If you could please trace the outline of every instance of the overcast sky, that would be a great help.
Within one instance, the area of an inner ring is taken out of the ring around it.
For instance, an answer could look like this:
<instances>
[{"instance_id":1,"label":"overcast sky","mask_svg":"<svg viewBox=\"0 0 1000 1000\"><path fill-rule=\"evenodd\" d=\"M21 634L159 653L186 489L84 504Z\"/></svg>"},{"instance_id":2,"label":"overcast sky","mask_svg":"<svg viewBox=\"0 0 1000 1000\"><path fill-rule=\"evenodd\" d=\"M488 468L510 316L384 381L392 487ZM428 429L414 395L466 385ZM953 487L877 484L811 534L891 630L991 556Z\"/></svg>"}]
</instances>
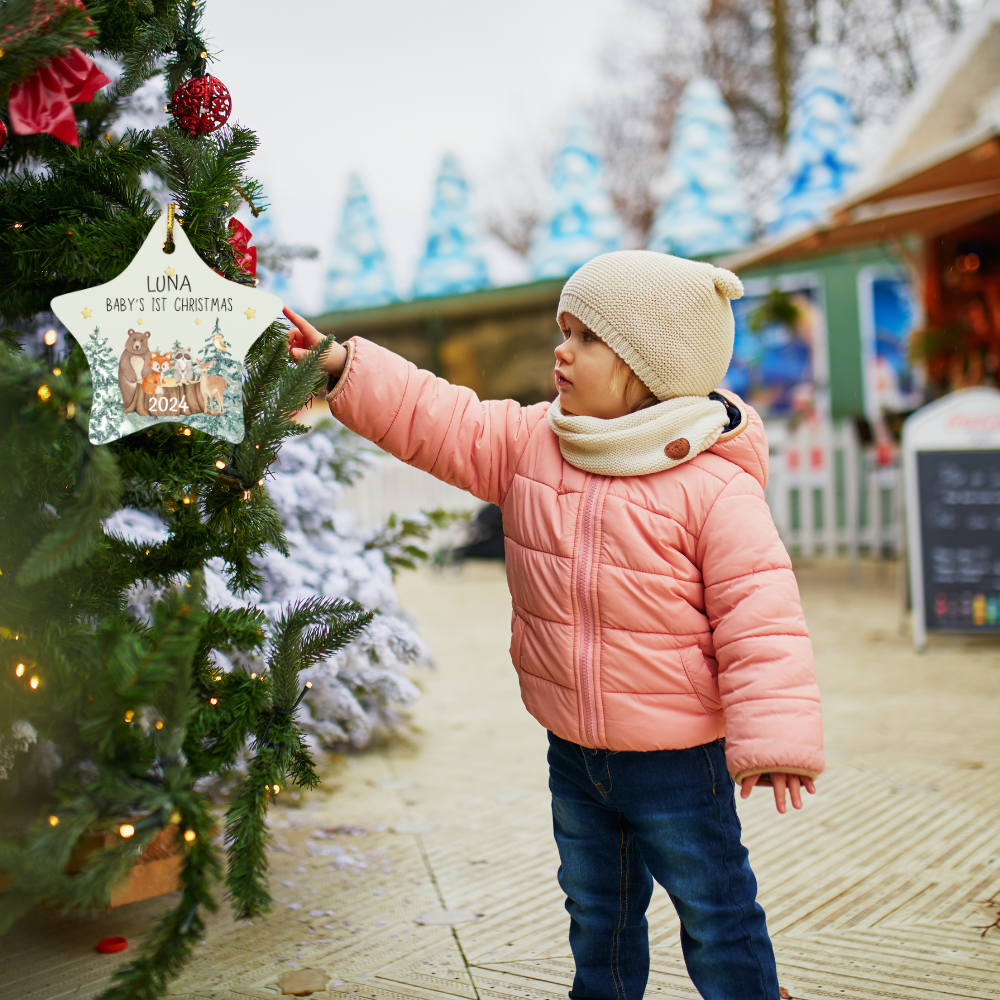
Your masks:
<instances>
[{"instance_id":1,"label":"overcast sky","mask_svg":"<svg viewBox=\"0 0 1000 1000\"><path fill-rule=\"evenodd\" d=\"M602 58L616 39L639 32L643 13L635 0L507 0L503 4L478 0L287 0L210 0L204 25L221 55L209 69L230 88L234 120L256 130L262 145L250 168L263 182L272 207L270 214L283 242L313 243L325 254L337 227L348 172L358 170L369 188L400 294L408 294L425 229L433 179L443 152L458 154L471 180L492 176L514 144L544 136L607 83ZM302 309L319 308L321 267L300 264L296 292Z\"/></svg>"}]
</instances>

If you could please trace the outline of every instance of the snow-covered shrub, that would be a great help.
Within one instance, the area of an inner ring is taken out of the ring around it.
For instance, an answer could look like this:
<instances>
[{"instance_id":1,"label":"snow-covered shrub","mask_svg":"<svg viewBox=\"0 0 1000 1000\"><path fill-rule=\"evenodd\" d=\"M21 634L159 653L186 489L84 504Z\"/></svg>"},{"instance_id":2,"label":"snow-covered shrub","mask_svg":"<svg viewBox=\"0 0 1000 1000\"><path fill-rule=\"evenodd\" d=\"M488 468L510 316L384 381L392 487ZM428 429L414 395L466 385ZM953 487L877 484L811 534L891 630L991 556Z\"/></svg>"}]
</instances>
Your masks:
<instances>
[{"instance_id":1,"label":"snow-covered shrub","mask_svg":"<svg viewBox=\"0 0 1000 1000\"><path fill-rule=\"evenodd\" d=\"M313 683L300 708L300 723L320 744L364 746L376 734L398 730L404 719L402 711L419 696L419 690L407 674L409 667L431 664L430 652L399 609L393 583L393 567L412 564L427 556L416 543L450 517L439 511L394 521L370 533L358 530L354 513L335 509L343 489L365 472L373 459L369 444L329 419L307 434L286 441L267 487L283 522L289 554L272 549L256 562L264 581L254 602L270 617L275 618L288 603L315 595L356 601L377 614L372 623L357 640L324 662L302 672L302 680ZM122 508L105 522L105 530L130 539L156 543L167 539L167 530L158 517L143 511ZM241 605L228 588L220 560L212 560L205 569L207 602L214 606ZM131 594L130 611L142 618L161 589L146 585ZM246 654L214 655L222 670L247 662Z\"/></svg>"},{"instance_id":2,"label":"snow-covered shrub","mask_svg":"<svg viewBox=\"0 0 1000 1000\"><path fill-rule=\"evenodd\" d=\"M406 673L408 666L430 663L429 652L410 624L400 614L385 549L393 550L396 534L382 531L366 535L357 530L354 513L335 509L342 490L368 467L368 445L360 438L331 421L324 421L308 434L286 442L268 488L283 521L289 552L286 556L272 549L258 564L265 579L259 606L270 615L277 615L286 603L314 594L358 601L377 616L360 638L327 661L303 672L302 679L313 683L306 697L303 727L329 746L344 742L363 746L376 731L392 730L400 724L400 709L412 703L420 693Z\"/></svg>"}]
</instances>

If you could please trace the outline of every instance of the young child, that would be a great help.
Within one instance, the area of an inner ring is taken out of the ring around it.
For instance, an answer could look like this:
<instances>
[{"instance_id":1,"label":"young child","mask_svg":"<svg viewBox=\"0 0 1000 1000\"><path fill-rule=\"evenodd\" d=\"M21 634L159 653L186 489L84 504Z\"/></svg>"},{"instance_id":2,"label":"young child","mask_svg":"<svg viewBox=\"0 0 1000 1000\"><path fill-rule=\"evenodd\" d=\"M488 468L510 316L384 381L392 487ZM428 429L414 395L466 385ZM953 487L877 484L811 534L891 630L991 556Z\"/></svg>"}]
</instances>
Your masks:
<instances>
[{"instance_id":1,"label":"young child","mask_svg":"<svg viewBox=\"0 0 1000 1000\"><path fill-rule=\"evenodd\" d=\"M513 603L511 655L527 710L548 730L553 818L576 970L571 1000L642 1000L649 969L646 911L655 879L667 889L680 917L682 947L689 974L705 1000L778 1000L775 962L734 803L735 781L746 798L756 783L771 783L779 813L786 810L786 791L796 809L823 767L820 709L808 634L791 565L764 501L768 448L760 417L734 394L715 391L732 357L734 322L729 300L743 295L738 277L718 267L646 251L604 254L580 268L564 285L556 316L565 341L555 349L557 401L523 407L512 401L486 401L359 337L329 348L323 359L331 380L328 402L336 419L401 459L503 508L507 573ZM297 359L322 338L302 317L288 311L290 352Z\"/></svg>"}]
</instances>

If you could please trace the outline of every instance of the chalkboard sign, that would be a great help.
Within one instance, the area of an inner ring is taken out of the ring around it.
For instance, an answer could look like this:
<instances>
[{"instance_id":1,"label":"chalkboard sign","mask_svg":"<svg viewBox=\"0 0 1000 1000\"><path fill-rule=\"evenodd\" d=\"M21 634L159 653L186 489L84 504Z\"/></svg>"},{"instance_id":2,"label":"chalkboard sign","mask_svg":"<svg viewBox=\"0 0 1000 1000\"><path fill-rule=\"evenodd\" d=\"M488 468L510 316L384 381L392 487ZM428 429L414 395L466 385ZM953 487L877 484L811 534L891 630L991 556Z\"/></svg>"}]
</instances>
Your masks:
<instances>
[{"instance_id":1,"label":"chalkboard sign","mask_svg":"<svg viewBox=\"0 0 1000 1000\"><path fill-rule=\"evenodd\" d=\"M1000 390L978 387L957 391L918 410L903 425L903 443L907 536L914 644L920 649L925 645L927 632L963 632L1000 633Z\"/></svg>"},{"instance_id":2,"label":"chalkboard sign","mask_svg":"<svg viewBox=\"0 0 1000 1000\"><path fill-rule=\"evenodd\" d=\"M924 590L924 618L928 631L980 631L1000 632L1000 450L975 451L923 451L916 454L920 503L920 524Z\"/></svg>"}]
</instances>

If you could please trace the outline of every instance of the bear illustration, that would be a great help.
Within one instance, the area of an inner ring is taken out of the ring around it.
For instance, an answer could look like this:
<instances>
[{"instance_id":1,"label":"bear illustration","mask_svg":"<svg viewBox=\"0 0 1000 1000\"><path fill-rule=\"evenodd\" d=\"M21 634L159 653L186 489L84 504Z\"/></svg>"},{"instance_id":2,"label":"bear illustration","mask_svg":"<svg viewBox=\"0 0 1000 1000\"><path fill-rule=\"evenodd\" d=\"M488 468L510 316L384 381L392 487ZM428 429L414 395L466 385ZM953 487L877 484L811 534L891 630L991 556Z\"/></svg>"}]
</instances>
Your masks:
<instances>
[{"instance_id":1,"label":"bear illustration","mask_svg":"<svg viewBox=\"0 0 1000 1000\"><path fill-rule=\"evenodd\" d=\"M125 408L129 407L137 390L137 387L147 375L151 374L150 359L151 353L148 343L150 333L129 329L126 343L119 362L118 377L119 385Z\"/></svg>"},{"instance_id":2,"label":"bear illustration","mask_svg":"<svg viewBox=\"0 0 1000 1000\"><path fill-rule=\"evenodd\" d=\"M193 351L191 347L179 348L176 352L173 359L176 378L181 382L191 382L195 380L193 363L194 357Z\"/></svg>"}]
</instances>

